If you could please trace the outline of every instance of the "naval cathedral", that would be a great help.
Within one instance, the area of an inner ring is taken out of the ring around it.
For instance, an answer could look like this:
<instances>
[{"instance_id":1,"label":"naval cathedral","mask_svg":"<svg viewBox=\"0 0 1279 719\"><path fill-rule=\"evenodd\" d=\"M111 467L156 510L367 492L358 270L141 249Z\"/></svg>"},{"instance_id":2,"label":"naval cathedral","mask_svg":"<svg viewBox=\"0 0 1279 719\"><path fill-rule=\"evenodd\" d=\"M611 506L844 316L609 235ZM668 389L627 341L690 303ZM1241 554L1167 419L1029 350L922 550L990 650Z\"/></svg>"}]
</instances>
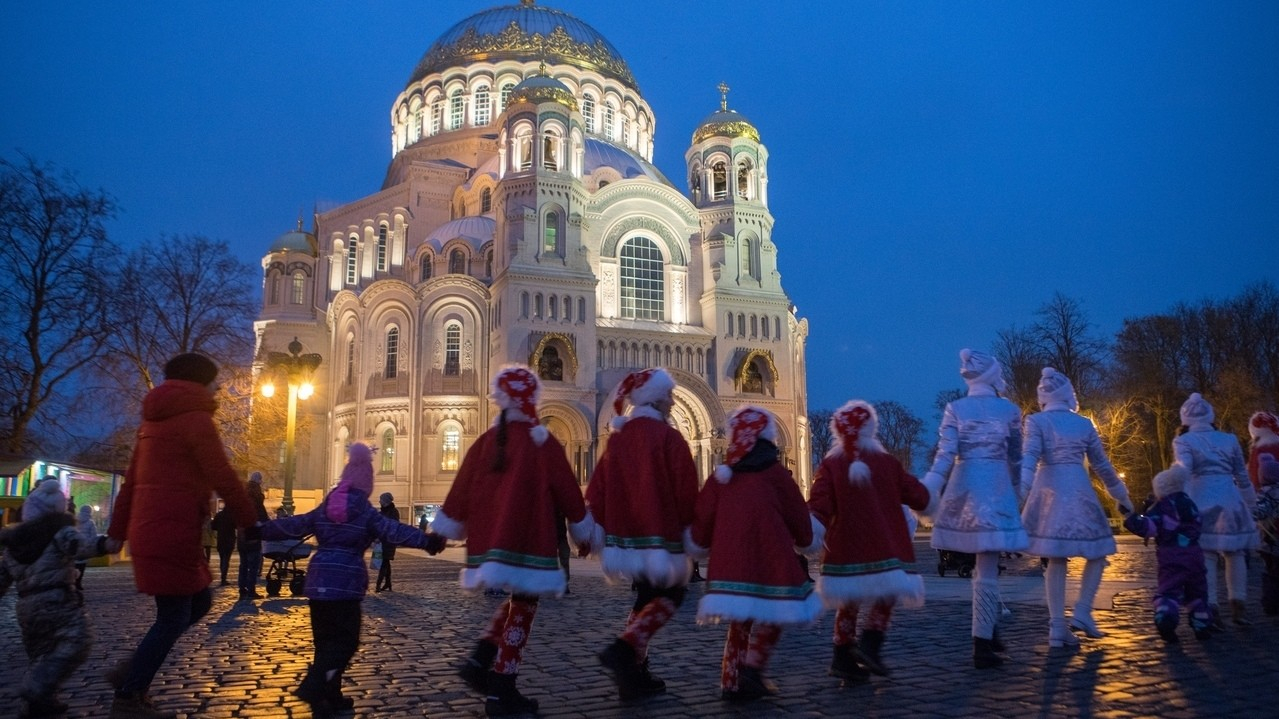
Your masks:
<instances>
[{"instance_id":1,"label":"naval cathedral","mask_svg":"<svg viewBox=\"0 0 1279 719\"><path fill-rule=\"evenodd\" d=\"M615 388L631 370L664 366L678 381L672 420L688 441L703 478L724 454L726 416L744 402L763 406L778 415L782 458L805 490L811 482L806 400L805 346L808 329L782 288L769 204L768 153L756 128L722 99L690 133L680 188L652 164L656 119L621 53L593 28L570 14L528 1L486 10L454 24L428 48L390 109L391 159L380 190L316 216L310 233L300 227L277 238L263 258L263 306L255 326L259 362L298 339L308 353L320 353L315 395L297 406L311 430L297 457L297 488L326 489L337 479L351 441L376 446L374 496L388 491L418 516L444 499L466 450L497 416L487 396L491 374L508 363L528 364L543 380L539 412L546 427L563 444L580 483L585 485L606 442Z\"/></svg>"}]
</instances>

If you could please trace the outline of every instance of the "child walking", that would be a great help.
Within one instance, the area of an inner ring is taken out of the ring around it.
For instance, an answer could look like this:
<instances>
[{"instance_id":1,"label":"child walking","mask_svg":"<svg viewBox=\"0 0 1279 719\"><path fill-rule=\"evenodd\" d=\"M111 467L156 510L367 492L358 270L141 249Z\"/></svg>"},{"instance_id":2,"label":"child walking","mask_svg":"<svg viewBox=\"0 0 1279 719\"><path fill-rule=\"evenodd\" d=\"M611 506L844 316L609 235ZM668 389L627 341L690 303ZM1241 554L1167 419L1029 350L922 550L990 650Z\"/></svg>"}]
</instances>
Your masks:
<instances>
[{"instance_id":1,"label":"child walking","mask_svg":"<svg viewBox=\"0 0 1279 719\"><path fill-rule=\"evenodd\" d=\"M1265 615L1272 616L1279 614L1279 460L1269 454L1259 454L1257 458L1257 475L1260 487L1254 515L1261 535L1261 547L1259 551L1263 564L1261 604Z\"/></svg>"},{"instance_id":2,"label":"child walking","mask_svg":"<svg viewBox=\"0 0 1279 719\"><path fill-rule=\"evenodd\" d=\"M67 509L67 501L56 478L44 478L32 490L22 505L22 521L0 531L0 546L4 549L0 562L0 597L15 583L17 588L16 614L29 664L21 685L20 694L25 704L21 716L30 718L59 716L67 711L68 706L57 698L57 689L89 655L90 634L81 596L75 588L76 575L74 565L77 559L103 555L120 547L105 536L95 536L89 541L74 525L74 519Z\"/></svg>"},{"instance_id":3,"label":"child walking","mask_svg":"<svg viewBox=\"0 0 1279 719\"><path fill-rule=\"evenodd\" d=\"M805 573L796 560L795 551L815 552L822 542L814 539L814 524L791 472L778 462L777 423L766 409L745 405L730 416L731 443L723 464L717 468L698 496L691 538L696 547L709 549L709 563L705 595L698 604L698 623L730 622L721 665L721 699L736 702L752 701L777 692L763 674L784 625L812 623L821 611L821 603Z\"/></svg>"},{"instance_id":4,"label":"child walking","mask_svg":"<svg viewBox=\"0 0 1279 719\"><path fill-rule=\"evenodd\" d=\"M871 404L855 399L837 410L829 423L836 444L819 465L808 505L813 515L825 528L825 545L817 591L826 607L835 609L834 654L829 673L844 680L861 681L871 673L887 676L889 672L880 655L894 606L921 606L925 597L922 577L905 569L915 560L911 535L902 504L922 513L931 509L937 494L904 470L899 461L885 450L877 437L877 413ZM859 612L865 602L871 605L864 617L860 639L856 634Z\"/></svg>"},{"instance_id":5,"label":"child walking","mask_svg":"<svg viewBox=\"0 0 1279 719\"><path fill-rule=\"evenodd\" d=\"M1124 520L1125 528L1139 536L1155 539L1158 581L1154 597L1154 621L1160 637L1171 644L1178 641L1176 631L1179 621L1180 607L1184 605L1189 613L1188 621L1196 637L1202 641L1210 636L1211 613L1207 599L1207 588L1203 549L1198 545L1202 524L1197 506L1184 491L1191 474L1183 465L1176 464L1154 476L1153 485L1156 501L1142 513L1129 513Z\"/></svg>"},{"instance_id":6,"label":"child walking","mask_svg":"<svg viewBox=\"0 0 1279 719\"><path fill-rule=\"evenodd\" d=\"M337 486L317 508L305 514L276 519L262 526L262 539L277 540L314 534L318 546L309 563L305 579L305 594L308 598L315 656L295 695L310 705L314 719L327 719L353 707L353 700L341 693L341 677L358 648L362 618L361 603L367 591L368 575L363 554L374 541L425 549L431 555L444 549L445 540L437 535L425 534L413 527L389 520L370 504L369 498L373 488L372 451L366 444L354 443L348 449L348 460Z\"/></svg>"},{"instance_id":7,"label":"child walking","mask_svg":"<svg viewBox=\"0 0 1279 719\"><path fill-rule=\"evenodd\" d=\"M537 713L538 701L523 696L516 687L519 668L541 596L562 596L567 584L558 562L557 513L567 519L569 535L579 547L588 549L594 526L562 445L539 422L536 405L540 387L537 377L525 367L514 366L501 369L493 379L491 397L500 410L494 426L481 435L468 451L444 503L430 526L446 538L466 541L467 559L459 577L462 588L468 590L490 589L509 592L459 674L469 687L486 696L485 710L488 717Z\"/></svg>"}]
</instances>

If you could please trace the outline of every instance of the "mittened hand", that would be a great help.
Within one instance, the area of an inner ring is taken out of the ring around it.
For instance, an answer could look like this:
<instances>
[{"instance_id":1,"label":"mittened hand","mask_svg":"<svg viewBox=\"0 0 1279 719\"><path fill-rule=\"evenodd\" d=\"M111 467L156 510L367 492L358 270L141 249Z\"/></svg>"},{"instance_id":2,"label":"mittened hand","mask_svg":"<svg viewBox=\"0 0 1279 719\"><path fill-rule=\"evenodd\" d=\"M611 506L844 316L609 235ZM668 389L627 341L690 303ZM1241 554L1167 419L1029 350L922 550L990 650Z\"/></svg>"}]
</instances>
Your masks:
<instances>
[{"instance_id":1,"label":"mittened hand","mask_svg":"<svg viewBox=\"0 0 1279 719\"><path fill-rule=\"evenodd\" d=\"M110 537L104 536L100 539L99 554L115 554L120 552L123 546L123 541Z\"/></svg>"},{"instance_id":2,"label":"mittened hand","mask_svg":"<svg viewBox=\"0 0 1279 719\"><path fill-rule=\"evenodd\" d=\"M447 541L444 536L436 533L427 533L426 545L423 547L428 554L432 556L436 555L443 551L446 547Z\"/></svg>"}]
</instances>

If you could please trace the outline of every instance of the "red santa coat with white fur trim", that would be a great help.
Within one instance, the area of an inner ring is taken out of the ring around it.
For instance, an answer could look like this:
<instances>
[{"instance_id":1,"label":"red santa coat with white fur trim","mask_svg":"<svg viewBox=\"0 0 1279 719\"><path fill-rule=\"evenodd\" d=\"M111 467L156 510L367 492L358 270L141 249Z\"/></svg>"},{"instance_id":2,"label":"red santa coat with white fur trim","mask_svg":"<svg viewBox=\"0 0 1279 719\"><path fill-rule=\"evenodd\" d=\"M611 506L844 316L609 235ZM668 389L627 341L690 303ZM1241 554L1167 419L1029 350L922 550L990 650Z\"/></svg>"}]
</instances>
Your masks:
<instances>
[{"instance_id":1,"label":"red santa coat with white fur trim","mask_svg":"<svg viewBox=\"0 0 1279 719\"><path fill-rule=\"evenodd\" d=\"M848 602L890 598L912 607L923 603L923 578L904 570L915 560L913 544L901 506L905 505L917 511L925 511L932 498L929 489L905 470L897 459L887 453L860 451L859 457L870 469L870 479L856 482L849 479L850 460L841 450L828 455L819 466L808 504L815 518L826 527L823 557L818 592L827 606L833 608Z\"/></svg>"},{"instance_id":2,"label":"red santa coat with white fur trim","mask_svg":"<svg viewBox=\"0 0 1279 719\"><path fill-rule=\"evenodd\" d=\"M505 470L494 471L499 428L493 427L480 436L467 453L442 508L430 528L448 538L467 541L466 567L461 571L460 582L464 589L497 588L520 594L561 596L567 584L558 562L558 540L557 513L567 518L572 539L579 544L590 541L594 524L587 510L562 445L551 435L539 446L530 435L531 423L514 419L506 423Z\"/></svg>"},{"instance_id":3,"label":"red santa coat with white fur trim","mask_svg":"<svg viewBox=\"0 0 1279 719\"><path fill-rule=\"evenodd\" d=\"M680 586L687 583L690 575L690 560L684 549L684 532L693 522L698 490L698 476L688 445L679 431L666 423L659 413L646 407L637 407L622 427L608 438L606 450L593 474L586 493L586 500L598 528L593 545L600 552L603 571L611 578L639 579L661 587Z\"/></svg>"},{"instance_id":4,"label":"red santa coat with white fur trim","mask_svg":"<svg viewBox=\"0 0 1279 719\"><path fill-rule=\"evenodd\" d=\"M796 547L807 547L813 543L813 528L806 505L790 471L776 462L758 471L734 471L727 484L710 477L698 497L696 516L691 532L693 542L710 550L705 595L699 603L697 618L699 622L755 620L775 624L810 623L821 612L821 603L797 558Z\"/></svg>"}]
</instances>

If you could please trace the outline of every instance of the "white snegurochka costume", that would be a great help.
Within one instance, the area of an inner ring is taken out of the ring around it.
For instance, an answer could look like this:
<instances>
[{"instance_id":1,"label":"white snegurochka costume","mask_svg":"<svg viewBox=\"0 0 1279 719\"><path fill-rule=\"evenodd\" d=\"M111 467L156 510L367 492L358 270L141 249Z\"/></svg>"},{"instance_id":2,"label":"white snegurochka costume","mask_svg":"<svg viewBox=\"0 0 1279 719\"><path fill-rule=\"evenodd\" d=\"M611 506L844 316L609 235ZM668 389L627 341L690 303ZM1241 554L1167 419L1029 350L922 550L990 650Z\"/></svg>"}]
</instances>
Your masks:
<instances>
[{"instance_id":1,"label":"white snegurochka costume","mask_svg":"<svg viewBox=\"0 0 1279 719\"><path fill-rule=\"evenodd\" d=\"M1108 458L1092 420L1077 414L1078 402L1069 378L1050 367L1044 368L1036 391L1042 411L1026 417L1021 466L1021 490L1028 495L1021 519L1030 539L1028 553L1050 560L1045 571L1045 593L1050 619L1049 646L1078 645L1070 629L1077 629L1096 639L1103 635L1092 617L1093 604L1108 556L1116 552L1116 543L1106 514L1091 483L1086 463L1102 480L1108 493L1121 507L1132 508L1129 492ZM1064 616L1066 563L1068 557L1082 557L1086 559L1078 597L1068 626Z\"/></svg>"}]
</instances>

